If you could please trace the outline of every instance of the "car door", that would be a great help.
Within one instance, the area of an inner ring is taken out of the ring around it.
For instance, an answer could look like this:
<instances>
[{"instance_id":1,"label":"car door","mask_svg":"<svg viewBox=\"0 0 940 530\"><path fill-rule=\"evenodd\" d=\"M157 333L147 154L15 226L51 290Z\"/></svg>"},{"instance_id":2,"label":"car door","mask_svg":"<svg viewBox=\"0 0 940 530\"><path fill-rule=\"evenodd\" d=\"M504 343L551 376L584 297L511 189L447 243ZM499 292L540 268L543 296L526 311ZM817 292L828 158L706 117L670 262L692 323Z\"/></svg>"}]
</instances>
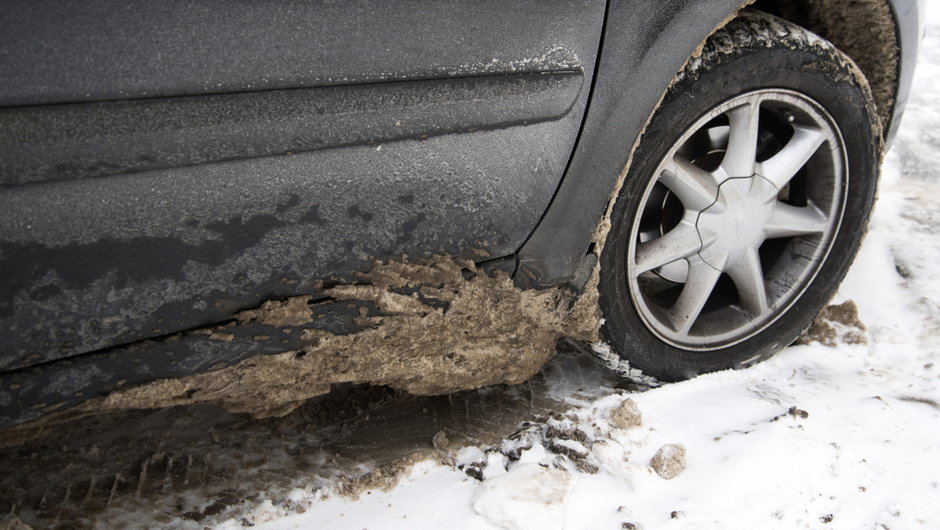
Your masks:
<instances>
[{"instance_id":1,"label":"car door","mask_svg":"<svg viewBox=\"0 0 940 530\"><path fill-rule=\"evenodd\" d=\"M538 2L443 1L237 2L210 0L157 2L6 0L0 3L0 284L0 370L15 369L231 319L235 313L269 300L316 292L321 281L351 280L375 259L445 253L482 260L512 255L535 227L563 175L584 114L603 25L604 1L555 0Z\"/></svg>"}]
</instances>

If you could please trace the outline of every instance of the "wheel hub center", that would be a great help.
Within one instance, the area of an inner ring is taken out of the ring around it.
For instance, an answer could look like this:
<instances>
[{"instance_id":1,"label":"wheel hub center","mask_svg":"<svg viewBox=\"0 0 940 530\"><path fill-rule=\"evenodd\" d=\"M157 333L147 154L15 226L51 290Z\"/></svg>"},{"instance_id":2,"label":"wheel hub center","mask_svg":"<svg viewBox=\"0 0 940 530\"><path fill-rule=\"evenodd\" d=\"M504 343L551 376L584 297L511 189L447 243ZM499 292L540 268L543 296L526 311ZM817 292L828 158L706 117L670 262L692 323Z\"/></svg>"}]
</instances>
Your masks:
<instances>
[{"instance_id":1,"label":"wheel hub center","mask_svg":"<svg viewBox=\"0 0 940 530\"><path fill-rule=\"evenodd\" d=\"M759 176L728 179L720 185L716 201L700 213L696 226L703 243L702 249L699 253L702 259L717 270L724 270L729 261L733 261L746 250L759 247L766 237L764 228L772 213L777 194L776 188L767 180Z\"/></svg>"}]
</instances>

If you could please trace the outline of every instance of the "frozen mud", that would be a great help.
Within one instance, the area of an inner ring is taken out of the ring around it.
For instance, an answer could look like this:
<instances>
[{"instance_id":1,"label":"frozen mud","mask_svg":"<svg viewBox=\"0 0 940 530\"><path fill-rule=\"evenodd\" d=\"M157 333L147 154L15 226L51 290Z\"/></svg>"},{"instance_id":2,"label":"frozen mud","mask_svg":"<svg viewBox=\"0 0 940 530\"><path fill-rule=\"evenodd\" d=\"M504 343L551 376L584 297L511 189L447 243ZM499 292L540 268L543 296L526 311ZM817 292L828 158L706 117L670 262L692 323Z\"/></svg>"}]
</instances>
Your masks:
<instances>
[{"instance_id":1,"label":"frozen mud","mask_svg":"<svg viewBox=\"0 0 940 530\"><path fill-rule=\"evenodd\" d=\"M178 379L161 381L115 393L86 406L94 410L114 410L208 403L260 418L287 414L309 398L329 392L331 385L343 383L365 383L383 385L418 395L437 395L503 383L518 384L530 378L550 359L561 336L590 341L596 340L599 317L590 297L577 298L563 287L538 291L518 289L504 272L489 276L477 270L473 263L439 257L422 264L399 261L380 263L361 277L362 284L337 286L324 291L332 299L373 302L379 314L362 313L359 318L364 330L343 336L323 331L304 330L305 348L276 355L257 356L232 367ZM313 319L306 296L282 302L273 302L239 315L239 320L257 320L275 325L301 325Z\"/></svg>"},{"instance_id":2,"label":"frozen mud","mask_svg":"<svg viewBox=\"0 0 940 530\"><path fill-rule=\"evenodd\" d=\"M328 393L334 384L377 384L419 395L439 395L497 384L519 384L529 379L552 357L559 338L596 343L600 324L595 278L580 297L566 287L527 291L516 287L506 273L498 271L491 275L477 269L473 262L440 256L410 263L407 258L377 263L354 284L337 285L323 291L332 300L357 304L361 309L355 322L359 330L344 335L313 328L302 329L301 348L274 355L260 355L215 371L123 389L0 433L0 445L11 445L40 434L47 426L63 420L116 411L185 405L208 404L260 418L289 414L308 399ZM287 300L266 302L258 308L241 312L235 322L197 331L221 340L232 340L232 327L253 321L277 327L310 325L316 317L311 309L309 296L299 296Z\"/></svg>"},{"instance_id":3,"label":"frozen mud","mask_svg":"<svg viewBox=\"0 0 940 530\"><path fill-rule=\"evenodd\" d=\"M650 462L651 468L661 477L668 480L676 478L685 468L686 449L682 444L670 443L662 446L653 457Z\"/></svg>"},{"instance_id":4,"label":"frozen mud","mask_svg":"<svg viewBox=\"0 0 940 530\"><path fill-rule=\"evenodd\" d=\"M809 3L795 2L780 2L784 17L804 27L814 28L815 32L835 45L855 62L862 71L869 85L878 108L878 114L883 124L888 124L893 111L896 88L899 50L897 44L898 40L890 7L883 0L823 0Z\"/></svg>"},{"instance_id":5,"label":"frozen mud","mask_svg":"<svg viewBox=\"0 0 940 530\"><path fill-rule=\"evenodd\" d=\"M806 331L797 339L797 344L806 344L819 343L833 348L840 343L853 344L867 344L868 340L865 325L860 321L857 305L853 301L849 300L838 304L831 305L825 308Z\"/></svg>"}]
</instances>

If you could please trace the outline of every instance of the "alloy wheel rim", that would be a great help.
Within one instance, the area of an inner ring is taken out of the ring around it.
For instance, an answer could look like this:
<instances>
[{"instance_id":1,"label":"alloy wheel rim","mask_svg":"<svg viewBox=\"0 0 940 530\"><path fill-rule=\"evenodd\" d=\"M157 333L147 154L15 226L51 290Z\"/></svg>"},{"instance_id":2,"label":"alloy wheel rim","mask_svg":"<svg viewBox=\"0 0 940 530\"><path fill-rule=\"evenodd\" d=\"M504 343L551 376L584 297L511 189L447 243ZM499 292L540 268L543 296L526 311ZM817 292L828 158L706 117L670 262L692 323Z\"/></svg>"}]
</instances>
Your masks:
<instances>
[{"instance_id":1,"label":"alloy wheel rim","mask_svg":"<svg viewBox=\"0 0 940 530\"><path fill-rule=\"evenodd\" d=\"M718 105L699 119L670 147L643 193L632 224L627 252L627 281L632 301L647 328L666 342L685 349L710 350L727 347L750 338L776 321L808 288L828 254L840 226L846 195L846 151L839 128L822 106L806 96L790 90L768 89L745 93Z\"/></svg>"}]
</instances>

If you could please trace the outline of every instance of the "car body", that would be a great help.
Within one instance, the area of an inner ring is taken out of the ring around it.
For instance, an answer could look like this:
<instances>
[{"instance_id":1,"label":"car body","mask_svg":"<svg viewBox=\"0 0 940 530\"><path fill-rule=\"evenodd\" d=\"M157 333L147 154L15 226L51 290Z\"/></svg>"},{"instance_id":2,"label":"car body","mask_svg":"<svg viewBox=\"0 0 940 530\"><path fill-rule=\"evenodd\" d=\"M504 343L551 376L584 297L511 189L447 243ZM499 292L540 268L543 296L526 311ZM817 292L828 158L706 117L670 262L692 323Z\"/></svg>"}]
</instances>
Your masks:
<instances>
[{"instance_id":1,"label":"car body","mask_svg":"<svg viewBox=\"0 0 940 530\"><path fill-rule=\"evenodd\" d=\"M363 312L377 311L374 298L353 303L331 294L337 286L360 285L377 264L446 258L510 276L520 291L583 290L596 261L593 238L634 146L673 78L708 35L744 7L738 0L487 2L303 2L237 3L211 0L130 4L107 0L68 3L6 0L0 18L0 416L0 428L23 424L114 392L162 380L216 372L254 358L299 351L312 330L338 335L357 332ZM923 0L867 0L854 15L838 0L796 0L755 4L828 37L858 63L871 82L889 144L905 107L923 26ZM313 312L306 322L244 317L251 312L300 298ZM880 12L891 15L865 24L865 17Z\"/></svg>"}]
</instances>

